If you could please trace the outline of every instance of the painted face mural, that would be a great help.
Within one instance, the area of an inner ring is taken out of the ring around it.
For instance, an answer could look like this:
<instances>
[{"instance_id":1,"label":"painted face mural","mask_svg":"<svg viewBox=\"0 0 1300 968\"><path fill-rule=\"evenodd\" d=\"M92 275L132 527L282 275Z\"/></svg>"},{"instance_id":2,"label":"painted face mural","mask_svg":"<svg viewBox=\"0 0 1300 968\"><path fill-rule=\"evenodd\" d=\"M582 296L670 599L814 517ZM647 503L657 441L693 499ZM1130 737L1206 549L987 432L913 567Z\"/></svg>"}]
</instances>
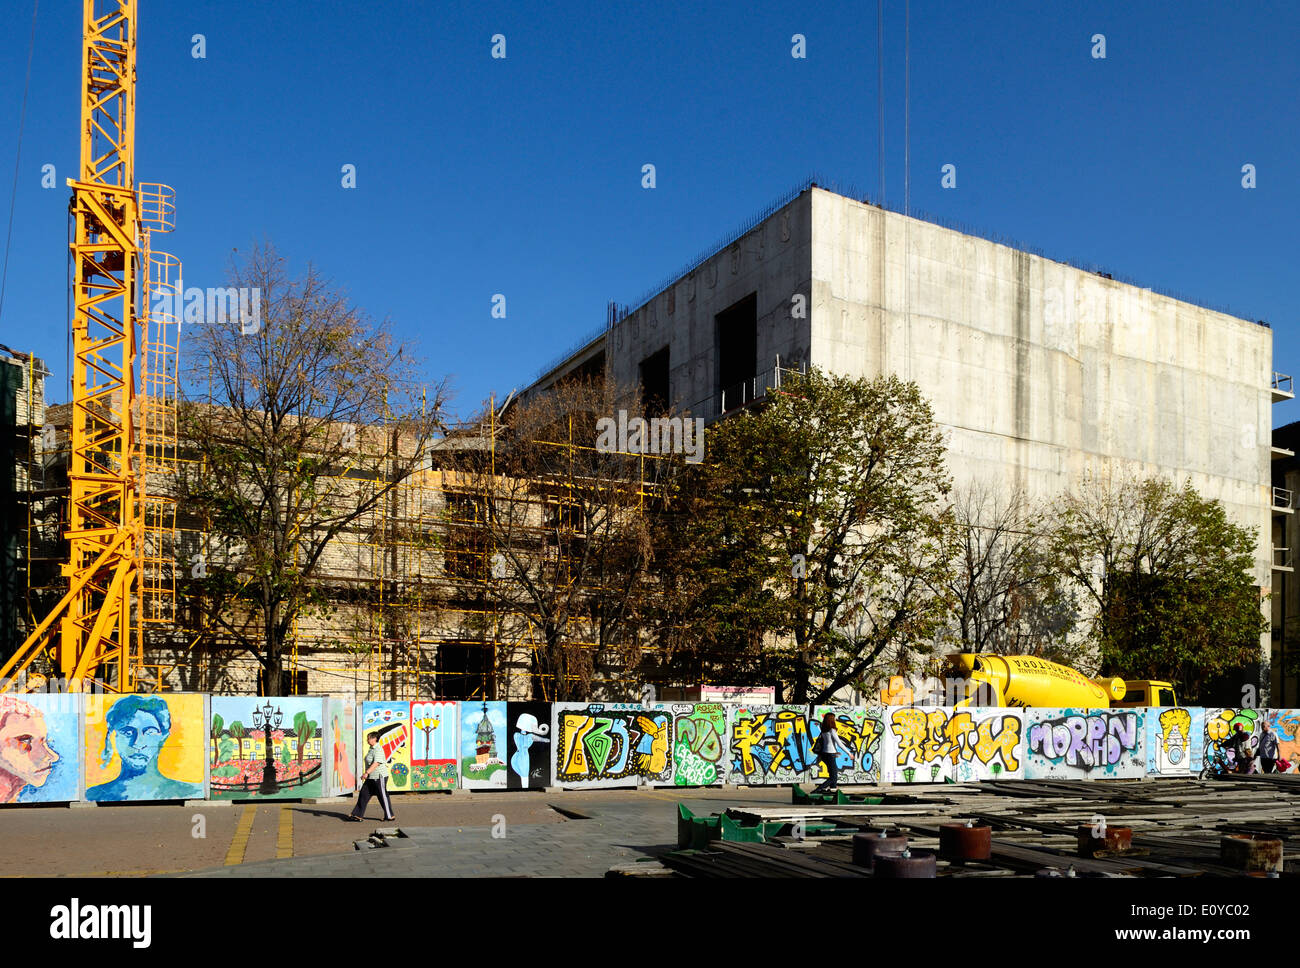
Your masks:
<instances>
[{"instance_id":1,"label":"painted face mural","mask_svg":"<svg viewBox=\"0 0 1300 968\"><path fill-rule=\"evenodd\" d=\"M196 798L203 797L201 745L178 742L165 770L160 763L178 725L187 734L201 729L203 701L201 696L151 696L131 695L116 699L109 697L89 697L88 720L95 742L103 729L102 744L98 750L87 750L88 756L97 754L96 761L88 764L86 798L93 801ZM173 713L173 703L184 724L179 723Z\"/></svg>"},{"instance_id":2,"label":"painted face mural","mask_svg":"<svg viewBox=\"0 0 1300 968\"><path fill-rule=\"evenodd\" d=\"M25 787L40 788L46 784L60 756L49 744L44 714L32 705L12 697L0 697L0 803L15 803Z\"/></svg>"}]
</instances>

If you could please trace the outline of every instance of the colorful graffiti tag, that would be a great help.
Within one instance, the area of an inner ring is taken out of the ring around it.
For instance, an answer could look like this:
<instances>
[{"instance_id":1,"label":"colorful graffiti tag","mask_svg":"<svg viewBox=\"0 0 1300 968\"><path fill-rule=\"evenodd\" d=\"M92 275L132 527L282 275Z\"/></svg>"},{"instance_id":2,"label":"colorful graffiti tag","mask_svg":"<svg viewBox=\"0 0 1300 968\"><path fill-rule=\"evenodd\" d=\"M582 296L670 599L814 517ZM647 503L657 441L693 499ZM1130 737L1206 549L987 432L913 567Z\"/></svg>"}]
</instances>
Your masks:
<instances>
[{"instance_id":1,"label":"colorful graffiti tag","mask_svg":"<svg viewBox=\"0 0 1300 968\"><path fill-rule=\"evenodd\" d=\"M198 694L168 694L164 695L87 696L85 708L85 780L87 800L103 802L200 798L204 797L205 755L205 696Z\"/></svg>"},{"instance_id":2,"label":"colorful graffiti tag","mask_svg":"<svg viewBox=\"0 0 1300 968\"><path fill-rule=\"evenodd\" d=\"M725 782L727 766L725 743L728 732L728 709L723 703L658 703L652 708L670 713L673 718L673 784L680 786L708 786Z\"/></svg>"},{"instance_id":3,"label":"colorful graffiti tag","mask_svg":"<svg viewBox=\"0 0 1300 968\"><path fill-rule=\"evenodd\" d=\"M214 696L211 700L211 715L209 729L211 771L210 794L211 799L280 799L322 796L324 699L301 697L240 697Z\"/></svg>"},{"instance_id":4,"label":"colorful graffiti tag","mask_svg":"<svg viewBox=\"0 0 1300 968\"><path fill-rule=\"evenodd\" d=\"M490 788L505 788L507 784L506 745L506 719L507 705L504 701L478 702L467 701L459 703L461 787L467 789Z\"/></svg>"},{"instance_id":5,"label":"colorful graffiti tag","mask_svg":"<svg viewBox=\"0 0 1300 968\"><path fill-rule=\"evenodd\" d=\"M1024 714L1021 710L980 708L958 709L938 707L898 707L890 709L885 737L885 754L880 773L880 781L898 783L927 782L967 782L972 780L1019 778L1024 776Z\"/></svg>"},{"instance_id":6,"label":"colorful graffiti tag","mask_svg":"<svg viewBox=\"0 0 1300 968\"><path fill-rule=\"evenodd\" d=\"M428 700L411 702L409 712L413 736L410 757L411 789L418 791L427 790L451 790L457 787L460 775L458 765L459 749L460 704L455 701Z\"/></svg>"},{"instance_id":7,"label":"colorful graffiti tag","mask_svg":"<svg viewBox=\"0 0 1300 968\"><path fill-rule=\"evenodd\" d=\"M1146 772L1151 775L1168 776L1185 776L1198 774L1202 765L1203 745L1199 738L1204 736L1205 720L1204 710L1199 707L1152 707L1145 710Z\"/></svg>"},{"instance_id":8,"label":"colorful graffiti tag","mask_svg":"<svg viewBox=\"0 0 1300 968\"><path fill-rule=\"evenodd\" d=\"M880 707L815 706L809 727L814 745L820 734L822 719L827 712L835 713L836 731L841 749L836 762L839 784L864 784L877 782L880 774L880 741L884 732L883 711ZM822 781L828 777L828 772L821 760L815 760L811 767L810 780Z\"/></svg>"},{"instance_id":9,"label":"colorful graffiti tag","mask_svg":"<svg viewBox=\"0 0 1300 968\"><path fill-rule=\"evenodd\" d=\"M80 786L81 744L81 696L77 694L28 694L21 696L0 695L0 804L73 801L78 799Z\"/></svg>"},{"instance_id":10,"label":"colorful graffiti tag","mask_svg":"<svg viewBox=\"0 0 1300 968\"><path fill-rule=\"evenodd\" d=\"M507 774L507 789L540 789L551 785L551 705L544 702L508 702L506 716L509 738L509 770Z\"/></svg>"},{"instance_id":11,"label":"colorful graffiti tag","mask_svg":"<svg viewBox=\"0 0 1300 968\"><path fill-rule=\"evenodd\" d=\"M1205 709L1204 754L1205 762L1209 762L1224 749L1228 739L1236 730L1238 724L1249 738L1247 746L1252 752L1257 749L1258 741L1257 727L1262 720L1262 710L1250 708L1233 708L1211 707Z\"/></svg>"},{"instance_id":12,"label":"colorful graffiti tag","mask_svg":"<svg viewBox=\"0 0 1300 968\"><path fill-rule=\"evenodd\" d=\"M643 779L649 782L672 782L672 717L668 712L651 710L632 704L572 704L558 703L554 705L555 727L555 753L554 774L556 783L564 785L602 786L629 785Z\"/></svg>"},{"instance_id":13,"label":"colorful graffiti tag","mask_svg":"<svg viewBox=\"0 0 1300 968\"><path fill-rule=\"evenodd\" d=\"M1062 708L1033 708L1026 711L1027 722L1026 745L1026 777L1031 779L1046 778L1083 779L1132 777L1141 778L1146 771L1145 732L1145 710L1118 710Z\"/></svg>"},{"instance_id":14,"label":"colorful graffiti tag","mask_svg":"<svg viewBox=\"0 0 1300 968\"><path fill-rule=\"evenodd\" d=\"M742 705L735 708L730 726L730 782L754 785L802 783L815 760L807 717L807 707L788 705Z\"/></svg>"}]
</instances>

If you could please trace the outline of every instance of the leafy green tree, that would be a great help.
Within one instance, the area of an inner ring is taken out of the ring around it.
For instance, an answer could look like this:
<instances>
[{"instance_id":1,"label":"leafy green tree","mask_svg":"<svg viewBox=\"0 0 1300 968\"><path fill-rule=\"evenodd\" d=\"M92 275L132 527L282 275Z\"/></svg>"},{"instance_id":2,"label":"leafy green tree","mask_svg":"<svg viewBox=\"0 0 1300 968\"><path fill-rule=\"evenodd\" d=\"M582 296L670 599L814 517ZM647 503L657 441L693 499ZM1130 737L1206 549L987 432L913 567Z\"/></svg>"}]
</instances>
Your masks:
<instances>
[{"instance_id":1,"label":"leafy green tree","mask_svg":"<svg viewBox=\"0 0 1300 968\"><path fill-rule=\"evenodd\" d=\"M1103 673L1125 677L1169 680L1179 684L1183 701L1202 701L1209 680L1240 669L1252 680L1258 675L1262 660L1260 637L1269 628L1253 576L1256 536L1229 520L1222 503L1202 498L1189 482L1180 487L1160 478L1120 483L1094 483L1067 497L1053 536L1054 555L1094 607L1092 633Z\"/></svg>"},{"instance_id":2,"label":"leafy green tree","mask_svg":"<svg viewBox=\"0 0 1300 968\"><path fill-rule=\"evenodd\" d=\"M309 719L306 712L300 711L294 715L294 729L297 739L296 761L300 767L307 744L316 736L317 723Z\"/></svg>"},{"instance_id":3,"label":"leafy green tree","mask_svg":"<svg viewBox=\"0 0 1300 968\"><path fill-rule=\"evenodd\" d=\"M220 762L220 753L221 735L225 727L224 718L219 714L213 713L211 720L211 733L214 743L214 757L217 757L216 762Z\"/></svg>"},{"instance_id":4,"label":"leafy green tree","mask_svg":"<svg viewBox=\"0 0 1300 968\"><path fill-rule=\"evenodd\" d=\"M246 730L241 721L235 721L231 723L229 730L230 735L238 743L239 759L244 759L244 755L243 740L246 735Z\"/></svg>"},{"instance_id":5,"label":"leafy green tree","mask_svg":"<svg viewBox=\"0 0 1300 968\"><path fill-rule=\"evenodd\" d=\"M664 563L666 600L682 615L676 647L725 652L745 660L765 681L782 683L794 702L823 702L847 685L863 688L882 671L907 671L916 665L945 614L949 596L944 583L954 551L954 531L945 500L950 489L941 434L917 386L891 376L868 381L825 375L816 370L772 395L764 407L715 424L707 433L705 462L684 475L675 503L678 514L658 557Z\"/></svg>"}]
</instances>

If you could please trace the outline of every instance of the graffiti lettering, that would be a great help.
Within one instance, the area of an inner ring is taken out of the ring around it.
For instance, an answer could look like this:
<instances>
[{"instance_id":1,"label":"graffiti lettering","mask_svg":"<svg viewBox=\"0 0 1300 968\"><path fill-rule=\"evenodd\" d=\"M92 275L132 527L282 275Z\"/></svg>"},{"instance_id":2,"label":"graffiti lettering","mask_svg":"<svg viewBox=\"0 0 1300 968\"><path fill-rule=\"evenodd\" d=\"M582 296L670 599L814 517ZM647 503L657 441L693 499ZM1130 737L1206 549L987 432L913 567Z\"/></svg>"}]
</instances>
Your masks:
<instances>
[{"instance_id":1,"label":"graffiti lettering","mask_svg":"<svg viewBox=\"0 0 1300 968\"><path fill-rule=\"evenodd\" d=\"M1136 713L1095 713L1070 715L1031 724L1028 733L1029 752L1055 760L1063 759L1066 765L1088 769L1118 764L1126 752L1137 750L1138 734Z\"/></svg>"}]
</instances>

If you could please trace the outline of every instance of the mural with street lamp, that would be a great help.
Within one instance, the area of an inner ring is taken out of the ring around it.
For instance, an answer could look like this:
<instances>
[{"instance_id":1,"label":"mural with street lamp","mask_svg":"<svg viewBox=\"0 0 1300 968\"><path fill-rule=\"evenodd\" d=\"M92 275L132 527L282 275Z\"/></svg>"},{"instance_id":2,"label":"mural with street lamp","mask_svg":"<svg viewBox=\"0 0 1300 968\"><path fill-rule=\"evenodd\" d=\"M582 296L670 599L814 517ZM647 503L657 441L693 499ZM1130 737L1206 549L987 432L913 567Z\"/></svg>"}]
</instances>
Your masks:
<instances>
[{"instance_id":1,"label":"mural with street lamp","mask_svg":"<svg viewBox=\"0 0 1300 968\"><path fill-rule=\"evenodd\" d=\"M211 765L210 799L281 799L322 796L322 745L323 699L307 697L241 697L213 696L211 703L209 754Z\"/></svg>"}]
</instances>

